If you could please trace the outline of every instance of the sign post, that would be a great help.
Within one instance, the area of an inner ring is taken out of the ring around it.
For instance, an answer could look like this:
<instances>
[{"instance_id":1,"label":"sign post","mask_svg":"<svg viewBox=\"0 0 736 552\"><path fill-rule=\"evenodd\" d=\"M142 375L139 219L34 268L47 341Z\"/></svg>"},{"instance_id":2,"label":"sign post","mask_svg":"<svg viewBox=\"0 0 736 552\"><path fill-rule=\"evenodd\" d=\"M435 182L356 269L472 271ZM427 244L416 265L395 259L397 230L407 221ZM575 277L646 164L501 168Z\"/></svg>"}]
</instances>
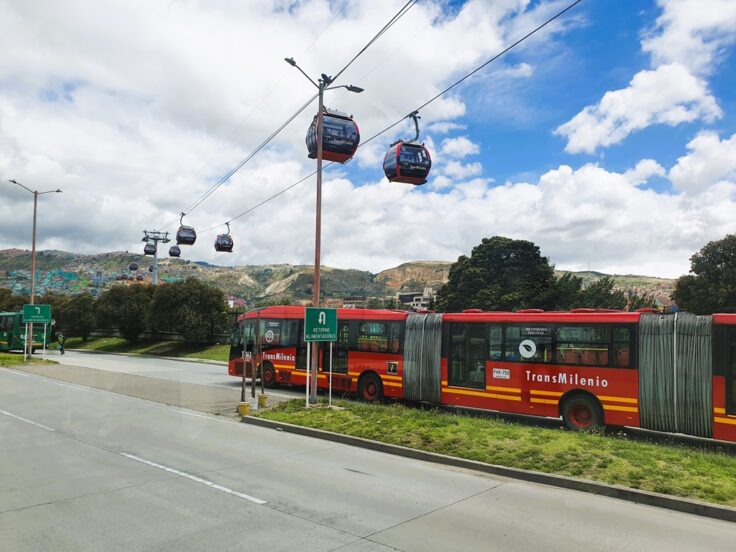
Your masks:
<instances>
[{"instance_id":1,"label":"sign post","mask_svg":"<svg viewBox=\"0 0 736 552\"><path fill-rule=\"evenodd\" d=\"M30 349L32 353L33 345L33 335L29 335L29 329L32 329L34 323L44 324L44 349L45 347L45 336L46 330L45 325L51 323L51 305L25 304L23 307L23 321L26 326L26 341L30 340L30 345L26 344L26 350Z\"/></svg>"},{"instance_id":2,"label":"sign post","mask_svg":"<svg viewBox=\"0 0 736 552\"><path fill-rule=\"evenodd\" d=\"M331 344L337 340L337 310L333 308L310 307L306 307L305 312L304 339L307 343L308 350L312 342L329 342ZM318 366L311 366L309 350L307 356L307 408L310 401L310 392L313 400L316 400L316 396L318 376ZM329 395L331 404L331 392L332 388L331 367L332 347L330 347L330 362Z\"/></svg>"}]
</instances>

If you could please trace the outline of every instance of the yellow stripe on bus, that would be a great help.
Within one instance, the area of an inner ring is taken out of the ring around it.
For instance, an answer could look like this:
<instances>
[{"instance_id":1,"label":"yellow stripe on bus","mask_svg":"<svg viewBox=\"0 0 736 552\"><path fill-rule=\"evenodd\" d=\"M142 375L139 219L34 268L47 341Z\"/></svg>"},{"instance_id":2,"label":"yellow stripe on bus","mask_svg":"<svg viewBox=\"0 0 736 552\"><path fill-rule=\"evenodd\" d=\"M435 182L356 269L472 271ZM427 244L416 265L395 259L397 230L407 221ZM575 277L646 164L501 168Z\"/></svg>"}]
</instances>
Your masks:
<instances>
[{"instance_id":1,"label":"yellow stripe on bus","mask_svg":"<svg viewBox=\"0 0 736 552\"><path fill-rule=\"evenodd\" d=\"M602 401L621 402L623 403L636 404L638 403L637 399L625 398L626 397L605 396L599 395L598 398Z\"/></svg>"},{"instance_id":2,"label":"yellow stripe on bus","mask_svg":"<svg viewBox=\"0 0 736 552\"><path fill-rule=\"evenodd\" d=\"M449 393L476 396L487 398L493 398L505 400L516 401L521 401L521 397L482 392L478 391L472 391L461 389L447 388L443 388L442 391Z\"/></svg>"},{"instance_id":3,"label":"yellow stripe on bus","mask_svg":"<svg viewBox=\"0 0 736 552\"><path fill-rule=\"evenodd\" d=\"M736 425L736 418L726 418L714 417L714 422L719 423L727 424Z\"/></svg>"},{"instance_id":4,"label":"yellow stripe on bus","mask_svg":"<svg viewBox=\"0 0 736 552\"><path fill-rule=\"evenodd\" d=\"M385 382L382 382L384 386L393 387L397 387L399 388L403 386L401 383L397 383L384 381Z\"/></svg>"},{"instance_id":5,"label":"yellow stripe on bus","mask_svg":"<svg viewBox=\"0 0 736 552\"><path fill-rule=\"evenodd\" d=\"M489 390L505 392L512 393L521 393L521 389L517 388L511 388L500 386L486 386L486 389Z\"/></svg>"},{"instance_id":6,"label":"yellow stripe on bus","mask_svg":"<svg viewBox=\"0 0 736 552\"><path fill-rule=\"evenodd\" d=\"M530 390L530 394L535 395L558 397L562 396L562 392L547 391L535 390Z\"/></svg>"},{"instance_id":7,"label":"yellow stripe on bus","mask_svg":"<svg viewBox=\"0 0 736 552\"><path fill-rule=\"evenodd\" d=\"M725 408L715 407L714 408L714 413L719 414L725 414Z\"/></svg>"},{"instance_id":8,"label":"yellow stripe on bus","mask_svg":"<svg viewBox=\"0 0 736 552\"><path fill-rule=\"evenodd\" d=\"M290 365L277 364L274 364L273 365L275 368L290 369L294 367Z\"/></svg>"},{"instance_id":9,"label":"yellow stripe on bus","mask_svg":"<svg viewBox=\"0 0 736 552\"><path fill-rule=\"evenodd\" d=\"M530 402L534 403L549 404L557 405L558 404L557 400L534 398L533 398L534 397L530 398Z\"/></svg>"},{"instance_id":10,"label":"yellow stripe on bus","mask_svg":"<svg viewBox=\"0 0 736 552\"><path fill-rule=\"evenodd\" d=\"M605 410L617 411L630 412L638 412L638 408L632 407L613 405L603 404L604 411Z\"/></svg>"}]
</instances>

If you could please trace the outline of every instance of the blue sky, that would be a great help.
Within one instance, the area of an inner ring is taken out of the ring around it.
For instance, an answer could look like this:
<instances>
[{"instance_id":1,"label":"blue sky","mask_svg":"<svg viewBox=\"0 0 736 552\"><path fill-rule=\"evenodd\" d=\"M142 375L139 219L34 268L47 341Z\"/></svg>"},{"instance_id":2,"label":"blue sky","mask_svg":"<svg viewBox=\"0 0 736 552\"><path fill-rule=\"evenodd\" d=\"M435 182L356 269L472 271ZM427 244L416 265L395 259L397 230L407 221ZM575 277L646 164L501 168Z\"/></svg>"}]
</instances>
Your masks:
<instances>
[{"instance_id":1,"label":"blue sky","mask_svg":"<svg viewBox=\"0 0 736 552\"><path fill-rule=\"evenodd\" d=\"M324 189L323 261L328 265L378 270L417 259L454 260L485 238L497 234L534 241L559 268L674 276L687 272L689 256L709 241L735 231L736 147L734 44L736 40L736 2L729 0L585 0L560 20L422 112L422 134L435 160L429 184L419 187L391 184L382 177L381 160L389 142L412 134L409 123L362 148L351 163L327 171ZM310 84L282 59L293 56L311 76L341 67L404 3L399 0L204 2L149 1L143 7L115 0L93 15L81 0L44 7L18 2L0 4L0 174L39 189L63 187L63 198L44 201L44 224L39 230L40 247L89 252L139 248L142 229L176 229L170 222L267 136L313 92ZM357 60L340 81L365 87L365 93L329 92L326 104L354 114L365 138L403 116L567 4L561 0L421 1ZM235 253L227 257L213 252L212 241L222 224L315 169L305 152L304 135L315 109L311 106L268 147L186 217L202 237L184 256L217 264L310 263L313 255L314 182L310 180L232 223ZM0 186L0 247L27 247L28 197L12 186Z\"/></svg>"}]
</instances>

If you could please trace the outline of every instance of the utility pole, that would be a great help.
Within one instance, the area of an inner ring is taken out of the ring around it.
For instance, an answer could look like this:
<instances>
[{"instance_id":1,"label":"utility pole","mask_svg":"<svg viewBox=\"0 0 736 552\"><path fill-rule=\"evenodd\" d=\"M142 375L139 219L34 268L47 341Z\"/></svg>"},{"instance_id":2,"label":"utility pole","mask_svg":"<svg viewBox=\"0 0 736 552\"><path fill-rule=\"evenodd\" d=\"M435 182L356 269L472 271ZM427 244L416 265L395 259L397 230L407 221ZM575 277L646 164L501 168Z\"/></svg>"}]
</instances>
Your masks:
<instances>
[{"instance_id":1,"label":"utility pole","mask_svg":"<svg viewBox=\"0 0 736 552\"><path fill-rule=\"evenodd\" d=\"M314 307L319 307L320 299L320 275L321 253L321 205L322 199L323 129L324 91L340 88L346 88L349 92L360 93L364 89L351 85L330 86L333 82L332 78L323 73L316 83L303 69L297 65L293 58L285 58L286 62L300 71L318 90L318 108L316 134L317 148L317 165L315 233L315 249L313 283L313 294L312 303ZM310 402L315 403L317 398L318 366L320 347L317 345L312 347Z\"/></svg>"},{"instance_id":2,"label":"utility pole","mask_svg":"<svg viewBox=\"0 0 736 552\"><path fill-rule=\"evenodd\" d=\"M23 188L34 196L33 222L32 229L32 248L31 271L31 290L29 303L34 305L35 295L35 276L36 254L36 239L37 217L37 212L38 196L50 193L62 193L62 189L50 190L42 192L30 189L14 179L9 179L10 182ZM33 348L33 324L29 324L26 331L27 343L27 354L30 359Z\"/></svg>"},{"instance_id":3,"label":"utility pole","mask_svg":"<svg viewBox=\"0 0 736 552\"><path fill-rule=\"evenodd\" d=\"M144 236L141 241L148 243L153 243L155 248L153 254L152 277L152 285L157 287L158 281L158 243L169 243L168 232L152 231L144 230Z\"/></svg>"}]
</instances>

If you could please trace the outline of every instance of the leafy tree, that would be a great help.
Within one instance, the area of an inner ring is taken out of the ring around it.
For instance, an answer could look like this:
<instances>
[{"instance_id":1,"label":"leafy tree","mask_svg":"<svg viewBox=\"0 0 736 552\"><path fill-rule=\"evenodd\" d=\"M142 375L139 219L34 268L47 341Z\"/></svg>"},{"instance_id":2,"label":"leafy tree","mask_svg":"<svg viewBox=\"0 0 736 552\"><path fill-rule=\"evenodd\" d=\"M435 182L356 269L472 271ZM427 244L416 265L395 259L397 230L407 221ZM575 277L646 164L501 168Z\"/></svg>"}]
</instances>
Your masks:
<instances>
[{"instance_id":1,"label":"leafy tree","mask_svg":"<svg viewBox=\"0 0 736 552\"><path fill-rule=\"evenodd\" d=\"M47 304L51 306L51 311L52 317L56 322L56 328L66 327L64 312L66 305L70 302L71 298L70 296L54 292L48 291L40 296L36 297L35 303L40 304Z\"/></svg>"},{"instance_id":2,"label":"leafy tree","mask_svg":"<svg viewBox=\"0 0 736 552\"><path fill-rule=\"evenodd\" d=\"M95 327L96 323L95 312L95 301L90 294L82 294L73 297L62 307L61 314L63 318L63 327L72 335L79 336L86 342L91 332Z\"/></svg>"},{"instance_id":3,"label":"leafy tree","mask_svg":"<svg viewBox=\"0 0 736 552\"><path fill-rule=\"evenodd\" d=\"M648 293L639 294L633 290L629 290L626 295L629 309L631 311L642 308L653 308L657 306L657 303L653 295Z\"/></svg>"},{"instance_id":4,"label":"leafy tree","mask_svg":"<svg viewBox=\"0 0 736 552\"><path fill-rule=\"evenodd\" d=\"M378 298L373 297L369 299L368 299L366 303L366 308L371 309L379 309L383 308L383 302L382 300Z\"/></svg>"},{"instance_id":5,"label":"leafy tree","mask_svg":"<svg viewBox=\"0 0 736 552\"><path fill-rule=\"evenodd\" d=\"M119 330L124 338L129 341L135 342L146 328L146 321L153 294L153 289L147 286L114 286L100 296L97 305L97 322L100 327L114 328Z\"/></svg>"},{"instance_id":6,"label":"leafy tree","mask_svg":"<svg viewBox=\"0 0 736 552\"><path fill-rule=\"evenodd\" d=\"M624 309L627 304L625 293L621 290L614 289L615 284L613 278L609 276L605 276L592 283L582 291L580 299L582 306L590 308Z\"/></svg>"},{"instance_id":7,"label":"leafy tree","mask_svg":"<svg viewBox=\"0 0 736 552\"><path fill-rule=\"evenodd\" d=\"M680 277L677 281L672 297L675 302L683 309L698 314L709 314L717 312L736 312L736 234L730 234L720 240L710 242L690 258L691 264L690 274Z\"/></svg>"},{"instance_id":8,"label":"leafy tree","mask_svg":"<svg viewBox=\"0 0 736 552\"><path fill-rule=\"evenodd\" d=\"M292 300L288 297L283 297L279 298L265 299L255 303L254 308L261 308L271 306L285 306L293 304Z\"/></svg>"},{"instance_id":9,"label":"leafy tree","mask_svg":"<svg viewBox=\"0 0 736 552\"><path fill-rule=\"evenodd\" d=\"M29 303L29 296L25 295L17 295L13 294L12 290L7 288L0 288L0 310L5 311L16 312L22 310L23 305Z\"/></svg>"},{"instance_id":10,"label":"leafy tree","mask_svg":"<svg viewBox=\"0 0 736 552\"><path fill-rule=\"evenodd\" d=\"M540 255L539 247L529 241L512 239L499 236L484 238L480 244L473 249L470 257L462 256L450 268L448 282L438 291L437 304L438 310L457 311L469 308L477 308L485 310L512 310L524 308L549 308L554 306L556 292L554 271L547 258Z\"/></svg>"},{"instance_id":11,"label":"leafy tree","mask_svg":"<svg viewBox=\"0 0 736 552\"><path fill-rule=\"evenodd\" d=\"M154 294L149 317L151 327L159 330L174 331L180 332L186 341L192 343L205 342L215 333L226 329L230 320L227 310L223 292L216 288L209 286L194 278L190 278L185 281L166 285L158 286Z\"/></svg>"},{"instance_id":12,"label":"leafy tree","mask_svg":"<svg viewBox=\"0 0 736 552\"><path fill-rule=\"evenodd\" d=\"M581 306L582 278L569 272L557 278L555 284L555 308L561 310L569 310Z\"/></svg>"}]
</instances>

